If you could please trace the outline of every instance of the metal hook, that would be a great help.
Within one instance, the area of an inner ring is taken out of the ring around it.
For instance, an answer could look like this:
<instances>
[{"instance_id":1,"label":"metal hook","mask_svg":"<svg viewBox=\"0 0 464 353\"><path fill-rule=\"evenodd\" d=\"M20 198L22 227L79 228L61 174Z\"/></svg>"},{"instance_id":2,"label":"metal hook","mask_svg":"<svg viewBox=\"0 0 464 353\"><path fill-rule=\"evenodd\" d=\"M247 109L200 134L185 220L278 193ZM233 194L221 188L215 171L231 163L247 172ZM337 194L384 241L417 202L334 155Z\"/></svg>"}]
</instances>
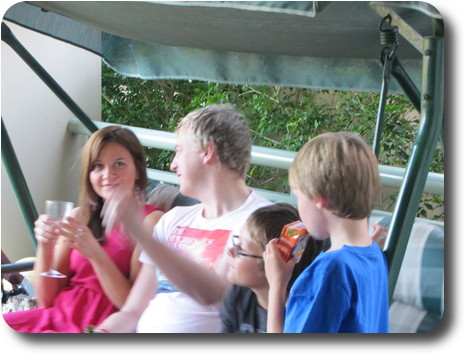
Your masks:
<instances>
[{"instance_id":1,"label":"metal hook","mask_svg":"<svg viewBox=\"0 0 464 353\"><path fill-rule=\"evenodd\" d=\"M391 15L386 15L381 21L379 25L380 37L380 43L385 46L384 49L388 47L392 51L387 55L390 60L394 55L396 50L399 43L398 36L398 26L391 26L392 19ZM387 21L390 27L388 29L384 26ZM393 48L391 48L392 46L393 44Z\"/></svg>"}]
</instances>

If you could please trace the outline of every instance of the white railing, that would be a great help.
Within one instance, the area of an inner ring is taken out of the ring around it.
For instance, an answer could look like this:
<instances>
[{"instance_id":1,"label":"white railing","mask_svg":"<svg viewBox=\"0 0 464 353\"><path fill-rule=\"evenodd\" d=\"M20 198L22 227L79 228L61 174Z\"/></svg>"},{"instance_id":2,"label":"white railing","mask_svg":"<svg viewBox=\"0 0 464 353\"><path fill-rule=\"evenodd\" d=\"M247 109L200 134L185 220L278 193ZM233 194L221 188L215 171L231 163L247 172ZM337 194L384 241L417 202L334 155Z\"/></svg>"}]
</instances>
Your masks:
<instances>
[{"instance_id":1,"label":"white railing","mask_svg":"<svg viewBox=\"0 0 464 353\"><path fill-rule=\"evenodd\" d=\"M283 169L288 170L297 152L286 151L272 148L252 146L252 164ZM123 126L133 131L137 136L142 145L154 148L175 151L176 138L174 133L124 125ZM399 189L404 177L405 169L403 168L379 165L379 169L382 185ZM439 195L444 195L444 175L430 172L425 185L424 192ZM175 173L147 168L147 172L148 178L162 182L178 185L179 181ZM287 194L259 189L254 189L261 195L273 201L280 201L296 203L296 197L291 193ZM68 129L71 133L89 135L91 134L88 130L77 118L72 118L68 124ZM100 128L114 124L97 121L93 121L98 128Z\"/></svg>"}]
</instances>

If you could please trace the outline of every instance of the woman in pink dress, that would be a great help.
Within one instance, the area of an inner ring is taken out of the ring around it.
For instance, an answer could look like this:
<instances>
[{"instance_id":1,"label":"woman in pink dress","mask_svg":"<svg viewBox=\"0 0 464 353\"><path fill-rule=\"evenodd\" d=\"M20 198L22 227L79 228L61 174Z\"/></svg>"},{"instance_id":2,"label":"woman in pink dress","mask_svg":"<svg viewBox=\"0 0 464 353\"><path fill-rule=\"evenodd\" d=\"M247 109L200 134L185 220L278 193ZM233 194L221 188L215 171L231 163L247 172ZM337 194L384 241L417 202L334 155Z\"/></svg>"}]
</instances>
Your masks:
<instances>
[{"instance_id":1,"label":"woman in pink dress","mask_svg":"<svg viewBox=\"0 0 464 353\"><path fill-rule=\"evenodd\" d=\"M125 302L140 267L138 260L140 251L126 234L117 227L107 234L100 215L105 200L115 189L136 193L141 196L147 182L144 152L137 138L130 130L115 126L109 126L95 132L85 145L82 158L81 189L79 205L64 222L59 222L55 225L46 215L41 215L35 223L35 234L38 242L37 259L35 266L35 289L39 307L35 309L4 314L3 318L15 331L31 333L46 332L83 332L84 328L90 325L97 325L114 312L119 310ZM146 204L143 217L144 224L152 229L164 212L156 206ZM58 238L54 257L57 270L67 278L53 278L41 276L49 267L51 260L51 250L53 238Z\"/></svg>"}]
</instances>

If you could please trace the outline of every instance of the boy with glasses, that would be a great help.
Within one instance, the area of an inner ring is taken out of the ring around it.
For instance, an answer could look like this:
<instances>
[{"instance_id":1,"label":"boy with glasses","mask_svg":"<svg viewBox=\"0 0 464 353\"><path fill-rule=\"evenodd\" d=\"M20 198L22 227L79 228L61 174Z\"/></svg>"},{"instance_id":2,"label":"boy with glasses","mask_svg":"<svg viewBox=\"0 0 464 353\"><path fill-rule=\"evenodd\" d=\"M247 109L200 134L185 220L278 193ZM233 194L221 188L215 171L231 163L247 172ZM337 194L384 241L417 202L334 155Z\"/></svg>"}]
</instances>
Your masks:
<instances>
[{"instance_id":1,"label":"boy with glasses","mask_svg":"<svg viewBox=\"0 0 464 353\"><path fill-rule=\"evenodd\" d=\"M272 239L279 237L285 225L299 220L298 210L293 205L281 202L260 208L251 214L241 231L239 235L233 235L233 245L228 251L229 259L228 263L227 280L233 284L226 293L221 308L222 333L266 333L269 284L266 278L262 253L265 249L266 244ZM288 288L301 271L309 264L322 249L323 242L309 238L306 248L300 260L293 270L293 278L289 281Z\"/></svg>"}]
</instances>

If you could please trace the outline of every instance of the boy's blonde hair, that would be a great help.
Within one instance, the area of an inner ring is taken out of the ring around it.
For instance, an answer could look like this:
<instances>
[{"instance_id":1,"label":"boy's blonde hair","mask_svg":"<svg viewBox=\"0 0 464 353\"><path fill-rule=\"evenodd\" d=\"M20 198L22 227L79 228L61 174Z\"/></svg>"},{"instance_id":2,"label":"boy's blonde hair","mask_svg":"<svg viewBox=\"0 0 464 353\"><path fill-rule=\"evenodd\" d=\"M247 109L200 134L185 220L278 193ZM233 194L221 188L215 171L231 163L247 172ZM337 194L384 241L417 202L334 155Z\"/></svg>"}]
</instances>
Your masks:
<instances>
[{"instance_id":1,"label":"boy's blonde hair","mask_svg":"<svg viewBox=\"0 0 464 353\"><path fill-rule=\"evenodd\" d=\"M312 200L319 196L328 201L328 208L336 215L344 218L361 219L368 217L378 200L380 192L380 181L377 160L371 149L362 138L355 134L347 132L338 132L334 133L324 133L307 142L298 153L289 170L289 180L291 188L296 189Z\"/></svg>"},{"instance_id":2,"label":"boy's blonde hair","mask_svg":"<svg viewBox=\"0 0 464 353\"><path fill-rule=\"evenodd\" d=\"M252 144L250 130L247 121L242 112L232 105L228 104L212 104L202 108L191 112L184 117L176 128L177 132L181 127L185 127L189 129L196 140L200 149L205 148L208 142L212 142L215 146L220 162L231 170L236 172L241 176L246 178L251 160L251 152Z\"/></svg>"}]
</instances>

